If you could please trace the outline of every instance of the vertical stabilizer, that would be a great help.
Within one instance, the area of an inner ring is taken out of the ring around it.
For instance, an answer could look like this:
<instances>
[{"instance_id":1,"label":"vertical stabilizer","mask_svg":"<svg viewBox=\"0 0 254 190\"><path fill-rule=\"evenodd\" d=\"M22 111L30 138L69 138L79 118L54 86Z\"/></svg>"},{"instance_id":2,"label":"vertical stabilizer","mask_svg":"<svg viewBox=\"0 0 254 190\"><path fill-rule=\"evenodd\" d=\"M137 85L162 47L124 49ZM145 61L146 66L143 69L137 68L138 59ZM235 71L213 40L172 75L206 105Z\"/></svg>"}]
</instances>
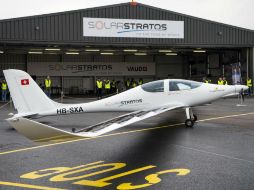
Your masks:
<instances>
[{"instance_id":1,"label":"vertical stabilizer","mask_svg":"<svg viewBox=\"0 0 254 190\"><path fill-rule=\"evenodd\" d=\"M32 78L29 74L20 70L10 69L8 70L3 70L4 74L14 105L17 110L19 114L26 113L36 114L47 111L52 110L56 108L55 103L50 99L47 96Z\"/></svg>"}]
</instances>

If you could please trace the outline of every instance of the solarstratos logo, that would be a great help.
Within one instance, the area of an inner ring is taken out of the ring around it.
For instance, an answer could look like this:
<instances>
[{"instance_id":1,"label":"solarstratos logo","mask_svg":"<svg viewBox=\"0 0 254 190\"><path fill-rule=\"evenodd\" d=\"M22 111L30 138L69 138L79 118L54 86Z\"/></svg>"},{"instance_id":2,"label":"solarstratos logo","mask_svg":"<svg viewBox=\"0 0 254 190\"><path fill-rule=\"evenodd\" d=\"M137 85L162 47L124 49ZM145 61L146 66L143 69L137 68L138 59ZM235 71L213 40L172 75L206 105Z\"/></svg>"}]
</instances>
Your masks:
<instances>
[{"instance_id":1,"label":"solarstratos logo","mask_svg":"<svg viewBox=\"0 0 254 190\"><path fill-rule=\"evenodd\" d=\"M48 67L50 71L71 71L73 73L86 72L103 71L111 71L113 67L112 65L108 64L109 65L105 64L102 65L98 64L69 64L65 65L61 64L50 64Z\"/></svg>"},{"instance_id":2,"label":"solarstratos logo","mask_svg":"<svg viewBox=\"0 0 254 190\"><path fill-rule=\"evenodd\" d=\"M183 38L184 32L184 22L182 21L155 20L148 20L126 19L119 19L99 18L95 18L83 17L83 36L92 37L90 36L99 37L128 37L151 38Z\"/></svg>"},{"instance_id":3,"label":"solarstratos logo","mask_svg":"<svg viewBox=\"0 0 254 190\"><path fill-rule=\"evenodd\" d=\"M139 32L146 31L163 31L167 30L167 24L163 23L165 24L148 23L144 23L126 22L107 22L100 20L96 21L92 21L88 22L88 26L90 29L105 30L110 30L114 29L119 31L116 33L134 32L141 31Z\"/></svg>"}]
</instances>

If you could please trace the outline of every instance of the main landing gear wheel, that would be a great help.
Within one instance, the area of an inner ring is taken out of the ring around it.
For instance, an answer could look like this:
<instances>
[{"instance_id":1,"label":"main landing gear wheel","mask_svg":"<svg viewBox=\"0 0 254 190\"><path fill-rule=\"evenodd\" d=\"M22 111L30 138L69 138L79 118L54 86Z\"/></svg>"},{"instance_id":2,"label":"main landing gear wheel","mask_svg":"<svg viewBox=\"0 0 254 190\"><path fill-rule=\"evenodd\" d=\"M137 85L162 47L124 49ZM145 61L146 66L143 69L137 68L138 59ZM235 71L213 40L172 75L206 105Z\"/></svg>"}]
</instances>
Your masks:
<instances>
[{"instance_id":1,"label":"main landing gear wheel","mask_svg":"<svg viewBox=\"0 0 254 190\"><path fill-rule=\"evenodd\" d=\"M194 123L194 121L190 119L187 119L185 122L186 127L193 127Z\"/></svg>"}]
</instances>

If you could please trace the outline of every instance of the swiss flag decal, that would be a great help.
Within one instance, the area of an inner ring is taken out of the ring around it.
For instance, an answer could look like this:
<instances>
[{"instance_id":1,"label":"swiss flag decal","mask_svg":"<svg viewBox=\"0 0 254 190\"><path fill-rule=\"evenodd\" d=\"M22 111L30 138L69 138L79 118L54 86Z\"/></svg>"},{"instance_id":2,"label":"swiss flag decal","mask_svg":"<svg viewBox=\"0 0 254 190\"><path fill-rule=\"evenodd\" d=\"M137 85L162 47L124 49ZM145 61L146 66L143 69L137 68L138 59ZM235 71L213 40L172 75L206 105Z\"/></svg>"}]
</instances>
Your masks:
<instances>
[{"instance_id":1,"label":"swiss flag decal","mask_svg":"<svg viewBox=\"0 0 254 190\"><path fill-rule=\"evenodd\" d=\"M21 79L21 85L29 85L29 79Z\"/></svg>"}]
</instances>

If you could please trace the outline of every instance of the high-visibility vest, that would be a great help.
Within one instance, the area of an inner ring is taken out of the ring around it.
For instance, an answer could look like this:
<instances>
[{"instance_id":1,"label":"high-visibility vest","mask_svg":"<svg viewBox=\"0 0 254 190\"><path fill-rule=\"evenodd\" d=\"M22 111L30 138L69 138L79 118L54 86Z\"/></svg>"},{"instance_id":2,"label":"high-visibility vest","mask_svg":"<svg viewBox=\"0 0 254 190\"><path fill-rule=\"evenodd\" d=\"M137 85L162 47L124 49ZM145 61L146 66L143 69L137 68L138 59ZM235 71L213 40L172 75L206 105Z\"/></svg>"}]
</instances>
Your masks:
<instances>
[{"instance_id":1,"label":"high-visibility vest","mask_svg":"<svg viewBox=\"0 0 254 190\"><path fill-rule=\"evenodd\" d=\"M49 79L45 79L45 86L46 88L50 88L51 86L51 80Z\"/></svg>"},{"instance_id":2,"label":"high-visibility vest","mask_svg":"<svg viewBox=\"0 0 254 190\"><path fill-rule=\"evenodd\" d=\"M207 80L205 80L205 83L209 83L209 81Z\"/></svg>"},{"instance_id":3,"label":"high-visibility vest","mask_svg":"<svg viewBox=\"0 0 254 190\"><path fill-rule=\"evenodd\" d=\"M130 88L130 81L128 81L126 83L128 88L129 86Z\"/></svg>"},{"instance_id":4,"label":"high-visibility vest","mask_svg":"<svg viewBox=\"0 0 254 190\"><path fill-rule=\"evenodd\" d=\"M224 81L222 80L218 80L218 85L223 85L224 83Z\"/></svg>"},{"instance_id":5,"label":"high-visibility vest","mask_svg":"<svg viewBox=\"0 0 254 190\"><path fill-rule=\"evenodd\" d=\"M97 87L99 89L101 89L103 84L102 81L96 81Z\"/></svg>"},{"instance_id":6,"label":"high-visibility vest","mask_svg":"<svg viewBox=\"0 0 254 190\"><path fill-rule=\"evenodd\" d=\"M142 85L143 84L143 80L139 80L139 85Z\"/></svg>"},{"instance_id":7,"label":"high-visibility vest","mask_svg":"<svg viewBox=\"0 0 254 190\"><path fill-rule=\"evenodd\" d=\"M228 85L228 84L227 80L223 80L223 85Z\"/></svg>"},{"instance_id":8,"label":"high-visibility vest","mask_svg":"<svg viewBox=\"0 0 254 190\"><path fill-rule=\"evenodd\" d=\"M247 85L248 87L252 87L252 80L251 79L247 79Z\"/></svg>"},{"instance_id":9,"label":"high-visibility vest","mask_svg":"<svg viewBox=\"0 0 254 190\"><path fill-rule=\"evenodd\" d=\"M2 83L2 88L0 89L4 90L7 90L7 84L6 83Z\"/></svg>"},{"instance_id":10,"label":"high-visibility vest","mask_svg":"<svg viewBox=\"0 0 254 190\"><path fill-rule=\"evenodd\" d=\"M133 88L137 86L137 83L134 81L132 84L132 86Z\"/></svg>"},{"instance_id":11,"label":"high-visibility vest","mask_svg":"<svg viewBox=\"0 0 254 190\"><path fill-rule=\"evenodd\" d=\"M105 89L110 89L110 81L106 81L105 85Z\"/></svg>"}]
</instances>

